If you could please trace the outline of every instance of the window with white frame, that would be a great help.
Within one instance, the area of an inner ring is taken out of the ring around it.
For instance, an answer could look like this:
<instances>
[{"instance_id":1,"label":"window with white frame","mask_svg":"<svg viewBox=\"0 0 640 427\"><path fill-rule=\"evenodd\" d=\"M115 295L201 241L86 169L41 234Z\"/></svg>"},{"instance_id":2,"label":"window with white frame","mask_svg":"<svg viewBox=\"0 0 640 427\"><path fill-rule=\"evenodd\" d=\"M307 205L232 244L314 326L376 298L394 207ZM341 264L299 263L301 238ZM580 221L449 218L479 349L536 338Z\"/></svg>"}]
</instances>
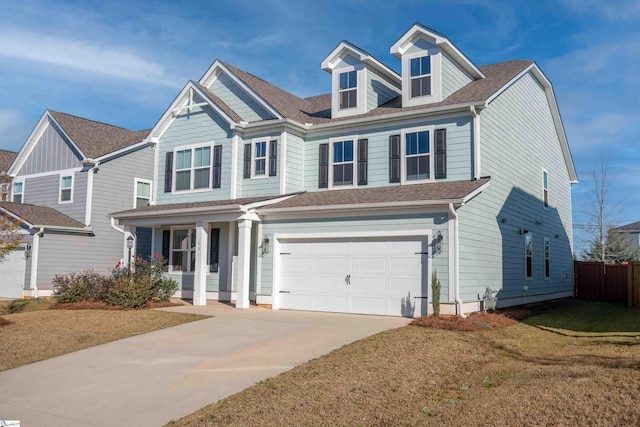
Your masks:
<instances>
[{"instance_id":1,"label":"window with white frame","mask_svg":"<svg viewBox=\"0 0 640 427\"><path fill-rule=\"evenodd\" d=\"M172 229L171 234L170 261L170 272L193 272L195 269L195 259L196 237L194 229Z\"/></svg>"},{"instance_id":2,"label":"window with white frame","mask_svg":"<svg viewBox=\"0 0 640 427\"><path fill-rule=\"evenodd\" d=\"M73 179L73 175L66 176L61 176L60 181L60 186L59 203L68 203L72 202Z\"/></svg>"},{"instance_id":3,"label":"window with white frame","mask_svg":"<svg viewBox=\"0 0 640 427\"><path fill-rule=\"evenodd\" d=\"M347 140L333 141L331 145L332 147L332 186L354 185L355 164L354 159L354 143L355 139L349 139Z\"/></svg>"},{"instance_id":4,"label":"window with white frame","mask_svg":"<svg viewBox=\"0 0 640 427\"><path fill-rule=\"evenodd\" d=\"M544 275L545 279L549 279L550 277L550 244L549 239L545 237L544 240Z\"/></svg>"},{"instance_id":5,"label":"window with white frame","mask_svg":"<svg viewBox=\"0 0 640 427\"><path fill-rule=\"evenodd\" d=\"M432 94L431 85L431 58L429 55L410 59L410 72L411 98L424 96L428 96Z\"/></svg>"},{"instance_id":6,"label":"window with white frame","mask_svg":"<svg viewBox=\"0 0 640 427\"><path fill-rule=\"evenodd\" d=\"M533 259L532 240L532 235L528 233L524 235L525 239L525 278L530 279L533 277Z\"/></svg>"},{"instance_id":7,"label":"window with white frame","mask_svg":"<svg viewBox=\"0 0 640 427\"><path fill-rule=\"evenodd\" d=\"M148 206L150 203L151 196L152 182L148 180L140 179L136 178L135 181L134 208L138 208Z\"/></svg>"},{"instance_id":8,"label":"window with white frame","mask_svg":"<svg viewBox=\"0 0 640 427\"><path fill-rule=\"evenodd\" d=\"M423 130L409 131L404 134L405 143L404 147L405 165L405 180L410 181L431 179L431 163L432 159L431 152L431 130Z\"/></svg>"},{"instance_id":9,"label":"window with white frame","mask_svg":"<svg viewBox=\"0 0 640 427\"><path fill-rule=\"evenodd\" d=\"M357 74L356 70L351 71L340 73L339 78L339 101L340 109L357 108Z\"/></svg>"},{"instance_id":10,"label":"window with white frame","mask_svg":"<svg viewBox=\"0 0 640 427\"><path fill-rule=\"evenodd\" d=\"M201 189L205 189L210 187L212 155L212 151L211 146L197 147L177 150L175 156L175 191L181 191Z\"/></svg>"},{"instance_id":11,"label":"window with white frame","mask_svg":"<svg viewBox=\"0 0 640 427\"><path fill-rule=\"evenodd\" d=\"M18 203L23 203L23 187L25 185L21 182L15 182L13 185L13 199L12 197L13 202Z\"/></svg>"},{"instance_id":12,"label":"window with white frame","mask_svg":"<svg viewBox=\"0 0 640 427\"><path fill-rule=\"evenodd\" d=\"M253 143L253 152L254 156L253 165L253 176L267 176L267 141L265 140L263 141L258 141Z\"/></svg>"},{"instance_id":13,"label":"window with white frame","mask_svg":"<svg viewBox=\"0 0 640 427\"><path fill-rule=\"evenodd\" d=\"M548 174L546 170L542 170L542 176L543 198L543 205L546 209L549 205L549 189Z\"/></svg>"}]
</instances>

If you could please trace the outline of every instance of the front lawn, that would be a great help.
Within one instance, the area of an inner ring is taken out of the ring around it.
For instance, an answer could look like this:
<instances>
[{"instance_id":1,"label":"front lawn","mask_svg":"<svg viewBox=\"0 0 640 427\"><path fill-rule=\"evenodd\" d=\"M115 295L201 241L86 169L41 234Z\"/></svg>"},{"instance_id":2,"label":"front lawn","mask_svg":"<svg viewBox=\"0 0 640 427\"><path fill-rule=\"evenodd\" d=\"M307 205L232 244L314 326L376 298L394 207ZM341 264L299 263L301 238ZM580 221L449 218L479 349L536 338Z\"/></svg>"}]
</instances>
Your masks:
<instances>
[{"instance_id":1,"label":"front lawn","mask_svg":"<svg viewBox=\"0 0 640 427\"><path fill-rule=\"evenodd\" d=\"M471 332L465 332L410 326L382 333L354 343L254 386L242 392L213 404L168 425L175 426L222 426L341 425L358 426L445 425L497 426L518 425L640 425L640 407L636 401L640 393L640 311L612 304L574 301L553 307L508 328Z\"/></svg>"},{"instance_id":2,"label":"front lawn","mask_svg":"<svg viewBox=\"0 0 640 427\"><path fill-rule=\"evenodd\" d=\"M0 301L0 319L4 319L6 324L0 324L0 371L116 340L205 318L207 316L177 313L145 309L141 310L49 310L52 301L18 300L16 301Z\"/></svg>"}]
</instances>

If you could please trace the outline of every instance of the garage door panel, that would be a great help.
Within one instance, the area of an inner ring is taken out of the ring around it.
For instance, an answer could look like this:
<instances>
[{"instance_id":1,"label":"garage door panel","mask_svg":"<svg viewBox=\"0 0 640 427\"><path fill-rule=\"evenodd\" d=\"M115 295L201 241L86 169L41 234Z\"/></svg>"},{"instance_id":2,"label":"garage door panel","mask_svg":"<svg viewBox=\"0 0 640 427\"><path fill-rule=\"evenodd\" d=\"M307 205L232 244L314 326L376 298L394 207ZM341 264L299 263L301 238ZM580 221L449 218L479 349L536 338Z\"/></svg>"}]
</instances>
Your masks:
<instances>
[{"instance_id":1,"label":"garage door panel","mask_svg":"<svg viewBox=\"0 0 640 427\"><path fill-rule=\"evenodd\" d=\"M282 266L283 270L292 273L302 273L309 272L313 271L313 259L306 257L295 257L287 255L282 257Z\"/></svg>"},{"instance_id":2,"label":"garage door panel","mask_svg":"<svg viewBox=\"0 0 640 427\"><path fill-rule=\"evenodd\" d=\"M0 297L5 298L23 298L23 289L25 280L26 262L25 252L24 248L18 248L8 254L2 262L0 262Z\"/></svg>"},{"instance_id":3,"label":"garage door panel","mask_svg":"<svg viewBox=\"0 0 640 427\"><path fill-rule=\"evenodd\" d=\"M350 293L367 294L384 294L388 292L388 279L385 277L373 276L368 277L363 277L351 278Z\"/></svg>"},{"instance_id":4,"label":"garage door panel","mask_svg":"<svg viewBox=\"0 0 640 427\"><path fill-rule=\"evenodd\" d=\"M351 246L350 242L323 242L321 243L314 243L315 249L315 253L318 255L346 255L351 253Z\"/></svg>"},{"instance_id":5,"label":"garage door panel","mask_svg":"<svg viewBox=\"0 0 640 427\"><path fill-rule=\"evenodd\" d=\"M346 298L333 295L314 295L312 298L312 302L311 309L314 311L339 312L349 312L347 303L348 301Z\"/></svg>"},{"instance_id":6,"label":"garage door panel","mask_svg":"<svg viewBox=\"0 0 640 427\"><path fill-rule=\"evenodd\" d=\"M376 256L370 255L366 257L361 255L356 255L351 258L351 266L350 270L351 274L361 274L382 273L386 273L387 269L387 261L386 257L382 256Z\"/></svg>"},{"instance_id":7,"label":"garage door panel","mask_svg":"<svg viewBox=\"0 0 640 427\"><path fill-rule=\"evenodd\" d=\"M351 312L361 314L365 314L386 315L393 314L390 308L388 299L384 297L363 296L361 297L354 297L351 301Z\"/></svg>"},{"instance_id":8,"label":"garage door panel","mask_svg":"<svg viewBox=\"0 0 640 427\"><path fill-rule=\"evenodd\" d=\"M391 274L400 274L415 273L411 276L419 274L422 264L421 255L413 255L411 256L395 257L390 259L389 270Z\"/></svg>"},{"instance_id":9,"label":"garage door panel","mask_svg":"<svg viewBox=\"0 0 640 427\"><path fill-rule=\"evenodd\" d=\"M358 241L352 243L352 253L357 254L374 254L386 253L388 248L388 242L384 241L377 241Z\"/></svg>"},{"instance_id":10,"label":"garage door panel","mask_svg":"<svg viewBox=\"0 0 640 427\"><path fill-rule=\"evenodd\" d=\"M349 258L342 256L334 256L336 255L328 256L316 256L315 260L314 271L317 273L324 273L328 272L338 274L342 274L347 275L349 270Z\"/></svg>"}]
</instances>

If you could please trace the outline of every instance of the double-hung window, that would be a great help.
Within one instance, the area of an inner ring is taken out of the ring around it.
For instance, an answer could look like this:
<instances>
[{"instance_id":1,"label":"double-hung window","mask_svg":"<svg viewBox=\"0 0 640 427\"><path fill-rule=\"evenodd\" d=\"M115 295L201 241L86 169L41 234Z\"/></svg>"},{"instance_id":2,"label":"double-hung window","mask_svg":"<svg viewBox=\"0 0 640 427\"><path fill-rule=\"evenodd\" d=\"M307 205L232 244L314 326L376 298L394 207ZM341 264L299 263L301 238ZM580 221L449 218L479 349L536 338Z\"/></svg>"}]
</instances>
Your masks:
<instances>
[{"instance_id":1,"label":"double-hung window","mask_svg":"<svg viewBox=\"0 0 640 427\"><path fill-rule=\"evenodd\" d=\"M548 175L547 171L543 170L542 173L543 198L543 206L548 209L549 203L549 188Z\"/></svg>"},{"instance_id":2,"label":"double-hung window","mask_svg":"<svg viewBox=\"0 0 640 427\"><path fill-rule=\"evenodd\" d=\"M194 229L174 229L172 232L170 258L170 264L171 272L193 272L195 268L195 259L196 237Z\"/></svg>"},{"instance_id":3,"label":"double-hung window","mask_svg":"<svg viewBox=\"0 0 640 427\"><path fill-rule=\"evenodd\" d=\"M267 141L259 141L254 143L254 176L266 176L267 154Z\"/></svg>"},{"instance_id":4,"label":"double-hung window","mask_svg":"<svg viewBox=\"0 0 640 427\"><path fill-rule=\"evenodd\" d=\"M175 157L175 190L180 191L200 189L205 189L210 187L211 167L211 153L212 151L210 146L201 147L178 150Z\"/></svg>"},{"instance_id":5,"label":"double-hung window","mask_svg":"<svg viewBox=\"0 0 640 427\"><path fill-rule=\"evenodd\" d=\"M425 180L431 178L431 155L430 151L431 141L431 132L428 130L422 130L405 133L405 149L406 175L405 177L407 181L418 180Z\"/></svg>"},{"instance_id":6,"label":"double-hung window","mask_svg":"<svg viewBox=\"0 0 640 427\"><path fill-rule=\"evenodd\" d=\"M23 183L21 182L15 182L13 185L13 202L18 203L23 203Z\"/></svg>"},{"instance_id":7,"label":"double-hung window","mask_svg":"<svg viewBox=\"0 0 640 427\"><path fill-rule=\"evenodd\" d=\"M544 275L545 279L549 279L550 277L550 244L549 239L545 237L544 242Z\"/></svg>"},{"instance_id":8,"label":"double-hung window","mask_svg":"<svg viewBox=\"0 0 640 427\"><path fill-rule=\"evenodd\" d=\"M336 141L332 142L333 158L332 168L333 174L333 186L353 185L354 181L354 140L348 139L350 140Z\"/></svg>"},{"instance_id":9,"label":"double-hung window","mask_svg":"<svg viewBox=\"0 0 640 427\"><path fill-rule=\"evenodd\" d=\"M148 206L150 204L151 192L151 188L152 184L151 181L140 179L135 179L135 186L134 207L137 208Z\"/></svg>"},{"instance_id":10,"label":"double-hung window","mask_svg":"<svg viewBox=\"0 0 640 427\"><path fill-rule=\"evenodd\" d=\"M351 71L340 73L339 78L339 89L340 109L344 109L353 108L357 107L357 74L355 70Z\"/></svg>"},{"instance_id":11,"label":"double-hung window","mask_svg":"<svg viewBox=\"0 0 640 427\"><path fill-rule=\"evenodd\" d=\"M524 235L525 237L525 278L530 279L533 277L533 258L532 241L532 237L530 233L528 233Z\"/></svg>"},{"instance_id":12,"label":"double-hung window","mask_svg":"<svg viewBox=\"0 0 640 427\"><path fill-rule=\"evenodd\" d=\"M412 58L410 61L410 74L411 94L411 98L423 96L428 96L432 94L431 85L431 57L427 55L422 57Z\"/></svg>"},{"instance_id":13,"label":"double-hung window","mask_svg":"<svg viewBox=\"0 0 640 427\"><path fill-rule=\"evenodd\" d=\"M73 179L73 175L69 175L67 176L61 176L60 180L60 184L59 203L68 203L72 202Z\"/></svg>"}]
</instances>

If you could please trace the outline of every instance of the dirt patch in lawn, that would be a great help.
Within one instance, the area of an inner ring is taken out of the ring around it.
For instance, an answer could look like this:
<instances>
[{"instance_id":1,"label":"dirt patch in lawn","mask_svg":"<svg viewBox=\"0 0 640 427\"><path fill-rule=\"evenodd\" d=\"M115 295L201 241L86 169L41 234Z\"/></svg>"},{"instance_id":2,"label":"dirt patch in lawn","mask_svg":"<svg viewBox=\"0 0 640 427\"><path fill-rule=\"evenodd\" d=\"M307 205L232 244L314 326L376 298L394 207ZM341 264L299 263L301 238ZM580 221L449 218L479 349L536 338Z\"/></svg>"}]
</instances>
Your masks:
<instances>
[{"instance_id":1,"label":"dirt patch in lawn","mask_svg":"<svg viewBox=\"0 0 640 427\"><path fill-rule=\"evenodd\" d=\"M78 350L124 338L197 320L203 319L207 316L152 310L36 310L4 315L1 317L12 324L0 327L0 371Z\"/></svg>"},{"instance_id":2,"label":"dirt patch in lawn","mask_svg":"<svg viewBox=\"0 0 640 427\"><path fill-rule=\"evenodd\" d=\"M432 316L419 318L411 322L411 325L439 329L458 331L477 331L502 328L514 325L517 321L508 317L503 314L495 313L476 313L464 318L457 316Z\"/></svg>"},{"instance_id":3,"label":"dirt patch in lawn","mask_svg":"<svg viewBox=\"0 0 640 427\"><path fill-rule=\"evenodd\" d=\"M624 336L602 331L578 337L547 330L539 326L553 322L562 323L564 315L562 308L553 312L527 318L527 322L497 329L483 328L483 332L466 332L411 326L388 331L359 341L265 381L170 424L174 426L292 426L296 425L369 426L459 425L482 426L558 425L603 426L640 425L640 408L636 401L640 391L640 332L627 331ZM592 303L577 303L574 314L588 320L593 309ZM617 321L616 328L628 329Z\"/></svg>"}]
</instances>

